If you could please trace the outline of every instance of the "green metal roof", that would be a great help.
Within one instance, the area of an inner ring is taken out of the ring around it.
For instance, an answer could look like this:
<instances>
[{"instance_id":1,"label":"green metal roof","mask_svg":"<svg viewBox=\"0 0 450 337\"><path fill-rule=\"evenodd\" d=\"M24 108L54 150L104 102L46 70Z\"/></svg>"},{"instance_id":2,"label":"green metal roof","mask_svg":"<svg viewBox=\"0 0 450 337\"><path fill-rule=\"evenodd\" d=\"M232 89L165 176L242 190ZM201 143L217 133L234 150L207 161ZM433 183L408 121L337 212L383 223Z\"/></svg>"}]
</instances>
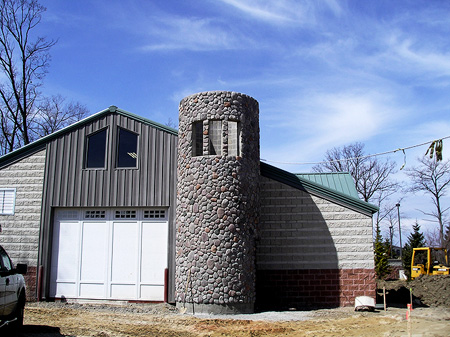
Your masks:
<instances>
[{"instance_id":1,"label":"green metal roof","mask_svg":"<svg viewBox=\"0 0 450 337\"><path fill-rule=\"evenodd\" d=\"M178 135L178 130L172 128L155 122L121 109L115 106L110 106L110 107L85 118L60 130L39 139L27 145L13 151L1 157L0 158L0 167L7 165L19 158L38 151L44 148L47 143L52 140L81 126L91 122L96 119L111 113L116 113L133 119L174 135Z\"/></svg>"},{"instance_id":2,"label":"green metal roof","mask_svg":"<svg viewBox=\"0 0 450 337\"><path fill-rule=\"evenodd\" d=\"M261 162L260 165L261 175L280 182L290 186L324 198L366 214L373 214L378 211L378 207L350 195L323 185L311 180L286 171L263 162Z\"/></svg>"},{"instance_id":3,"label":"green metal roof","mask_svg":"<svg viewBox=\"0 0 450 337\"><path fill-rule=\"evenodd\" d=\"M296 176L300 178L307 179L311 181L355 198L359 198L356 188L355 183L352 177L349 173L345 172L334 172L330 173L297 173Z\"/></svg>"}]
</instances>

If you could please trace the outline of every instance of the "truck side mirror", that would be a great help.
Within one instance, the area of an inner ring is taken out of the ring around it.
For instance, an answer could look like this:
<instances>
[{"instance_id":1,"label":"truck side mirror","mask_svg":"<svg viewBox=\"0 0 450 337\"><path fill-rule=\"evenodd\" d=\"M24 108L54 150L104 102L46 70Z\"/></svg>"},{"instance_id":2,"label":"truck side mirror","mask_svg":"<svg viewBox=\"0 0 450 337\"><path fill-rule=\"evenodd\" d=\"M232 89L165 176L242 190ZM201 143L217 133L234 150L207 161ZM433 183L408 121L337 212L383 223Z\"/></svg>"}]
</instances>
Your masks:
<instances>
[{"instance_id":1,"label":"truck side mirror","mask_svg":"<svg viewBox=\"0 0 450 337\"><path fill-rule=\"evenodd\" d=\"M24 275L27 273L27 264L18 263L16 266L16 269L17 273Z\"/></svg>"}]
</instances>

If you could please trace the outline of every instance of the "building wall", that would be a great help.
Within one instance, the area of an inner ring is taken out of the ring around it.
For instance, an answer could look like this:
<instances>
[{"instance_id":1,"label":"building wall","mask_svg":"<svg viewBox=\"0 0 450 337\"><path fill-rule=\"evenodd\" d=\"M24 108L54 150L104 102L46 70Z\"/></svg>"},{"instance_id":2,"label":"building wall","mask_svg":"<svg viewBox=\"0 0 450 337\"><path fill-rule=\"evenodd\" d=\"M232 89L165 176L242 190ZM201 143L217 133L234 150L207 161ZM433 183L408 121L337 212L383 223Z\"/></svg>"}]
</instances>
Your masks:
<instances>
[{"instance_id":1,"label":"building wall","mask_svg":"<svg viewBox=\"0 0 450 337\"><path fill-rule=\"evenodd\" d=\"M355 296L375 296L375 287L374 260L372 242L372 223L371 216L352 210L325 199L291 187L265 177L261 177L261 219L256 259L257 267L257 304L260 308L279 307L323 307L353 305Z\"/></svg>"},{"instance_id":2,"label":"building wall","mask_svg":"<svg viewBox=\"0 0 450 337\"><path fill-rule=\"evenodd\" d=\"M44 268L42 284L42 293L44 297L48 296L51 255L52 223L54 210L59 207L101 207L105 208L116 207L162 207L168 209L169 219L169 300L173 302L174 284L174 240L175 236L174 229L175 220L177 148L178 138L177 134L165 131L130 117L113 112L85 124L50 141L47 146L48 151L45 178L45 189L43 199L44 206L41 235L41 253L39 262ZM139 135L137 152L138 158L137 168L116 168L115 163L118 133L118 127L126 129ZM101 169L84 169L86 136L107 127L106 167Z\"/></svg>"},{"instance_id":3,"label":"building wall","mask_svg":"<svg viewBox=\"0 0 450 337\"><path fill-rule=\"evenodd\" d=\"M40 223L46 151L41 150L5 167L0 170L0 188L16 188L15 212L14 215L0 215L2 231L0 234L0 244L6 249L14 264L20 263L24 263L28 264L28 272L26 276L27 286L27 298L32 300L35 296L36 284L36 275L38 255Z\"/></svg>"},{"instance_id":4,"label":"building wall","mask_svg":"<svg viewBox=\"0 0 450 337\"><path fill-rule=\"evenodd\" d=\"M253 312L255 297L254 233L257 226L259 214L259 113L257 101L244 94L217 91L196 94L183 99L180 104L180 118L178 166L178 196L177 213L176 300L180 306L193 306L196 312ZM220 122L221 154L211 154L209 146L211 131L209 125L210 121ZM229 153L232 134L228 128L232 122L239 123L241 130L240 135L235 134L234 142L241 145L240 153L232 155ZM201 127L198 145L204 144L202 155L194 155L193 146L193 123L199 123Z\"/></svg>"}]
</instances>

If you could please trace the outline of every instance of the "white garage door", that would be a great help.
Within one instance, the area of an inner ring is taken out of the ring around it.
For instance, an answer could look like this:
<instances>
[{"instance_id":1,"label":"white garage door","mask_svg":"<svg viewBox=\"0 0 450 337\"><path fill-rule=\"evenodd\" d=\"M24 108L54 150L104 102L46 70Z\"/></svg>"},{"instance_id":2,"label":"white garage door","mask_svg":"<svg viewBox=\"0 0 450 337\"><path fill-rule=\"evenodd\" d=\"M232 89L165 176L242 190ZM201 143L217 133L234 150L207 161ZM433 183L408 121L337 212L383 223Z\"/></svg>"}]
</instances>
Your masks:
<instances>
[{"instance_id":1,"label":"white garage door","mask_svg":"<svg viewBox=\"0 0 450 337\"><path fill-rule=\"evenodd\" d=\"M60 209L55 212L52 252L51 279L50 296L56 298L109 299L155 301L164 301L164 277L168 256L168 224L166 216L167 210L141 209L124 210Z\"/></svg>"}]
</instances>

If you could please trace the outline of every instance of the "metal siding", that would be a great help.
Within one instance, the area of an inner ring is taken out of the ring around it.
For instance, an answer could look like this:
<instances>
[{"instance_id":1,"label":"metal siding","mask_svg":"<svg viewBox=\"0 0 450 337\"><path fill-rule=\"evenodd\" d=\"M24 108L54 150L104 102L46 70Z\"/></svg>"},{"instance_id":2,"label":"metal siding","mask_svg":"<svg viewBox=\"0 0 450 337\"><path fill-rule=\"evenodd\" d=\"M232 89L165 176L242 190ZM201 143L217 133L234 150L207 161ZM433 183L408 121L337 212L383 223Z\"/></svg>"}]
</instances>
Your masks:
<instances>
[{"instance_id":1,"label":"metal siding","mask_svg":"<svg viewBox=\"0 0 450 337\"><path fill-rule=\"evenodd\" d=\"M157 177L157 179L155 179L155 204L160 205L161 205L161 194L163 189L162 182L162 157L162 153L164 144L162 135L163 136L162 132L158 130L157 132L156 130L157 135L156 140L156 145L155 172L155 177Z\"/></svg>"},{"instance_id":2,"label":"metal siding","mask_svg":"<svg viewBox=\"0 0 450 337\"><path fill-rule=\"evenodd\" d=\"M155 167L156 155L155 157L156 151L156 130L152 129L148 131L150 131L149 140L150 141L149 148L149 154L148 154L151 159L148 163L149 167L149 169L147 173L149 177L148 192L147 190L148 200L148 204L155 204L155 198L154 194L155 188Z\"/></svg>"},{"instance_id":3,"label":"metal siding","mask_svg":"<svg viewBox=\"0 0 450 337\"><path fill-rule=\"evenodd\" d=\"M42 221L39 264L43 264L46 270L43 277L44 296L48 296L48 273L51 255L52 213L55 207L132 207L161 206L168 207L169 225L169 300L174 301L174 292L175 222L177 147L177 135L160 130L155 127L119 114L111 113L80 127L58 137L52 138L47 145L47 156L45 178L45 186L43 198ZM139 134L138 163L138 169L115 169L115 160L117 132L117 125ZM106 168L102 170L89 170L83 169L84 164L85 136L106 127L108 128L106 159Z\"/></svg>"}]
</instances>

